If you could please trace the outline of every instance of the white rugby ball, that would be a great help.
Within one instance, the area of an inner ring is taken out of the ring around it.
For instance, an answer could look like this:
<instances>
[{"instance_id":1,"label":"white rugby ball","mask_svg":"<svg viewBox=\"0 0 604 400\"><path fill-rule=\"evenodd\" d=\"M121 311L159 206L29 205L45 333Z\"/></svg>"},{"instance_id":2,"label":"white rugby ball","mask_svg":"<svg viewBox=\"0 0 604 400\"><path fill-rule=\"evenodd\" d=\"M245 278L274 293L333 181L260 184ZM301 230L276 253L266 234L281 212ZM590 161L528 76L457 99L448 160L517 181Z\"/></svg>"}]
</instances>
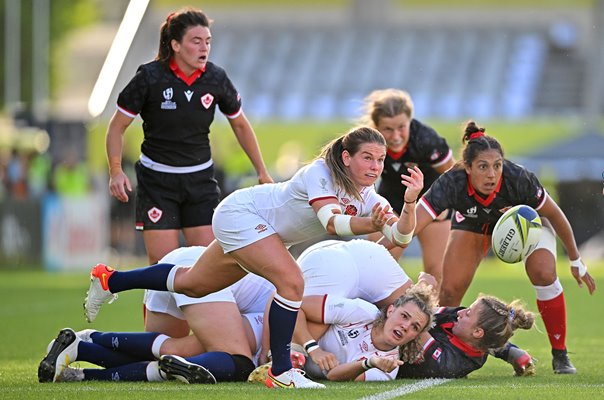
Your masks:
<instances>
[{"instance_id":1,"label":"white rugby ball","mask_svg":"<svg viewBox=\"0 0 604 400\"><path fill-rule=\"evenodd\" d=\"M535 248L539 242L542 229L542 225L541 220L537 212L529 206L525 205L518 205L509 209L500 217L495 226L492 235L492 249L495 255L501 260L507 263L516 263L525 259Z\"/></svg>"}]
</instances>

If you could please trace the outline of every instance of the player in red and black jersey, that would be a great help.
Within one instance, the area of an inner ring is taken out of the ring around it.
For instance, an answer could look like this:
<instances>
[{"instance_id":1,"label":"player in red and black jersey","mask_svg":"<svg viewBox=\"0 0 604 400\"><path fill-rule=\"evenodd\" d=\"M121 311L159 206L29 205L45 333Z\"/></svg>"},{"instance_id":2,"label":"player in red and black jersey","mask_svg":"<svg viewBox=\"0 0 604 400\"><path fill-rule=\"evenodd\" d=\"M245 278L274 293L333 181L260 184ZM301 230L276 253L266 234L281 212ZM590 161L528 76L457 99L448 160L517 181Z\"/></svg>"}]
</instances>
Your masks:
<instances>
[{"instance_id":1,"label":"player in red and black jersey","mask_svg":"<svg viewBox=\"0 0 604 400\"><path fill-rule=\"evenodd\" d=\"M136 228L142 231L150 263L154 263L179 245L179 233L182 229L187 245L208 245L214 238L211 227L213 211L219 202L220 190L215 179L209 139L210 127L217 108L226 116L239 142L254 166L260 183L273 182L263 162L254 131L242 111L240 96L223 69L208 61L211 45L210 20L202 11L188 8L169 15L161 27L159 49L156 59L139 67L134 77L119 95L115 112L108 127L106 142L110 174L109 188L112 195L120 201L127 202L131 184L121 168L124 132L139 113L143 121L144 139L141 146L141 155L136 165L137 182L136 203Z\"/></svg>"},{"instance_id":2,"label":"player in red and black jersey","mask_svg":"<svg viewBox=\"0 0 604 400\"><path fill-rule=\"evenodd\" d=\"M508 209L516 205L525 204L535 208L540 215L543 223L543 229L539 245L524 261L527 274L536 291L537 303L552 346L554 373L575 374L576 370L568 358L566 348L566 308L562 287L556 274L556 235L560 238L569 256L572 274L581 288L585 284L591 295L597 286L581 259L570 224L564 214L533 174L521 166L504 159L503 149L496 139L485 135L485 130L470 122L465 126L463 160L450 170L439 177L421 199L417 208L417 221L416 232L419 232L442 212L450 208L455 210L452 220L452 226L443 262L443 279L440 294L440 305L457 307L469 286L480 263L487 253L493 228L499 217Z\"/></svg>"},{"instance_id":3,"label":"player in red and black jersey","mask_svg":"<svg viewBox=\"0 0 604 400\"><path fill-rule=\"evenodd\" d=\"M493 296L480 295L470 307L441 307L434 314L435 323L433 328L422 334L423 350L422 358L418 362L405 364L399 367L397 378L461 378L482 367L487 359L488 352L492 352L497 357L512 363L518 375L534 372L531 358L528 354L507 342L516 329L530 329L534 322L534 314L525 310L517 300L508 305Z\"/></svg>"},{"instance_id":4,"label":"player in red and black jersey","mask_svg":"<svg viewBox=\"0 0 604 400\"><path fill-rule=\"evenodd\" d=\"M404 204L404 195L406 187L401 183L401 174L409 175L408 169L418 165L424 176L424 185L423 194L441 174L454 165L452 152L447 143L434 129L413 118L413 103L408 93L400 90L391 89L373 91L365 98L365 112L359 122L374 127L385 137L388 147L380 182L378 188L378 193L385 197L397 213L402 212ZM424 269L440 282L442 275L442 261L450 225L446 212L433 221L417 237L421 246ZM403 249L395 248L390 251L397 259ZM379 238L371 237L372 241Z\"/></svg>"}]
</instances>

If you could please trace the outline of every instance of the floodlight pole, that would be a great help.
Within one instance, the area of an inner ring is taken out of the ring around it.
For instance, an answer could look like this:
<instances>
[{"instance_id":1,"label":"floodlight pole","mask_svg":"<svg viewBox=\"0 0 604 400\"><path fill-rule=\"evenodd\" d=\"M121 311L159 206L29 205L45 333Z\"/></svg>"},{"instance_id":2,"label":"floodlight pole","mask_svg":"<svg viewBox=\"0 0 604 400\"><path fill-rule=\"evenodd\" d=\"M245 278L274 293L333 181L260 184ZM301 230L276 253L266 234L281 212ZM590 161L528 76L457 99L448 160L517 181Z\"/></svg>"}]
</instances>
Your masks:
<instances>
[{"instance_id":1,"label":"floodlight pole","mask_svg":"<svg viewBox=\"0 0 604 400\"><path fill-rule=\"evenodd\" d=\"M604 43L601 41L604 36L604 0L597 0L594 2L593 23L594 28L590 38L590 46L588 47L587 68L586 78L584 84L585 91L584 102L584 116L587 129L591 132L600 132L599 125L604 106L603 102L604 98L603 94L604 86Z\"/></svg>"},{"instance_id":2,"label":"floodlight pole","mask_svg":"<svg viewBox=\"0 0 604 400\"><path fill-rule=\"evenodd\" d=\"M36 122L46 122L48 115L49 91L49 61L50 53L49 48L50 22L50 7L49 0L33 0L32 31L32 59L33 63L32 68L32 110L34 118Z\"/></svg>"},{"instance_id":3,"label":"floodlight pole","mask_svg":"<svg viewBox=\"0 0 604 400\"><path fill-rule=\"evenodd\" d=\"M4 91L4 103L7 110L11 115L17 109L21 100L21 56L20 52L21 44L21 1L4 1L5 11L5 30L4 34L5 44L4 58L5 70L4 82L5 86Z\"/></svg>"}]
</instances>

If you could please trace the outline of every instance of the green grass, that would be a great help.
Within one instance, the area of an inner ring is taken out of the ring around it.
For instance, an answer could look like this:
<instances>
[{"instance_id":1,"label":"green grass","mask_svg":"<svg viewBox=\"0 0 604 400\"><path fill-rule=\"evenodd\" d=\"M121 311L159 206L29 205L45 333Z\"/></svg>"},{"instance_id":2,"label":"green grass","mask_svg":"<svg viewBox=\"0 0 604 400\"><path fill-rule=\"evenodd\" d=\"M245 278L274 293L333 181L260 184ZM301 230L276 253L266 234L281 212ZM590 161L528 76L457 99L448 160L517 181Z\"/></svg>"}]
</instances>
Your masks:
<instances>
[{"instance_id":1,"label":"green grass","mask_svg":"<svg viewBox=\"0 0 604 400\"><path fill-rule=\"evenodd\" d=\"M213 386L187 386L176 382L154 383L129 383L95 382L60 384L41 384L37 382L37 365L44 355L47 344L62 327L69 326L77 330L91 327L101 330L137 331L142 329L142 291L124 292L114 304L105 306L94 325L89 325L84 320L81 303L88 284L87 274L59 274L33 270L21 271L0 271L0 320L3 326L3 344L0 348L0 385L3 399L73 398L78 399L189 399L196 396L208 399L252 398L257 399L358 399L364 396L375 395L416 383L412 380L378 383L327 383L328 390L319 392L295 391L280 392L267 390L259 385L239 384L221 384ZM471 374L469 378L450 382L409 395L426 399L441 399L447 397L470 399L538 399L596 398L604 396L604 385L601 372L604 368L604 318L602 289L590 297L585 289L580 290L572 279L564 257L560 257L558 271L564 286L568 307L568 345L572 359L579 372L577 376L557 376L552 373L548 341L542 322L538 320L536 329L518 332L513 340L538 359L537 376L532 378L513 378L511 368L500 360L490 359L482 369ZM464 302L468 303L480 292L494 294L508 301L516 297L525 299L528 309L535 311L534 292L519 265L508 265L493 261L482 264ZM601 283L604 278L604 260L589 262L591 274ZM413 278L419 271L419 260L405 260L406 269Z\"/></svg>"}]
</instances>

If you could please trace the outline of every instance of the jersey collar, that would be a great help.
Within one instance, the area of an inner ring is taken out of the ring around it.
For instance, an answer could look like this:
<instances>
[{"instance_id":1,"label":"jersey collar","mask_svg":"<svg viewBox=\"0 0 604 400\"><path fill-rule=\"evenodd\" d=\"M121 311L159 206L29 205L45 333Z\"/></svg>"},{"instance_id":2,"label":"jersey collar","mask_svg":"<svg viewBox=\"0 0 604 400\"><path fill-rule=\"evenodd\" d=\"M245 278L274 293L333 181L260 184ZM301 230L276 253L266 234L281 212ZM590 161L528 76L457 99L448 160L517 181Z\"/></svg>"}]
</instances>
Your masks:
<instances>
[{"instance_id":1,"label":"jersey collar","mask_svg":"<svg viewBox=\"0 0 604 400\"><path fill-rule=\"evenodd\" d=\"M403 149L399 152L394 152L389 149L387 149L387 154L395 161L402 157L407 150L409 145L409 143L407 143Z\"/></svg>"},{"instance_id":2,"label":"jersey collar","mask_svg":"<svg viewBox=\"0 0 604 400\"><path fill-rule=\"evenodd\" d=\"M467 355L471 357L482 357L485 353L464 342L454 335L451 330L455 322L448 322L440 325L441 327L448 337L451 344L458 348Z\"/></svg>"},{"instance_id":3,"label":"jersey collar","mask_svg":"<svg viewBox=\"0 0 604 400\"><path fill-rule=\"evenodd\" d=\"M467 179L467 183L468 195L472 197L479 203L484 206L488 206L492 203L500 189L502 184L503 174L498 182L494 191L484 200L473 187L470 180L470 176L468 174Z\"/></svg>"},{"instance_id":4,"label":"jersey collar","mask_svg":"<svg viewBox=\"0 0 604 400\"><path fill-rule=\"evenodd\" d=\"M175 58L171 58L169 66L170 68L176 76L185 82L190 87L202 74L205 70L205 64L203 69L199 69L195 70L191 76L187 76L178 66L174 59Z\"/></svg>"}]
</instances>

